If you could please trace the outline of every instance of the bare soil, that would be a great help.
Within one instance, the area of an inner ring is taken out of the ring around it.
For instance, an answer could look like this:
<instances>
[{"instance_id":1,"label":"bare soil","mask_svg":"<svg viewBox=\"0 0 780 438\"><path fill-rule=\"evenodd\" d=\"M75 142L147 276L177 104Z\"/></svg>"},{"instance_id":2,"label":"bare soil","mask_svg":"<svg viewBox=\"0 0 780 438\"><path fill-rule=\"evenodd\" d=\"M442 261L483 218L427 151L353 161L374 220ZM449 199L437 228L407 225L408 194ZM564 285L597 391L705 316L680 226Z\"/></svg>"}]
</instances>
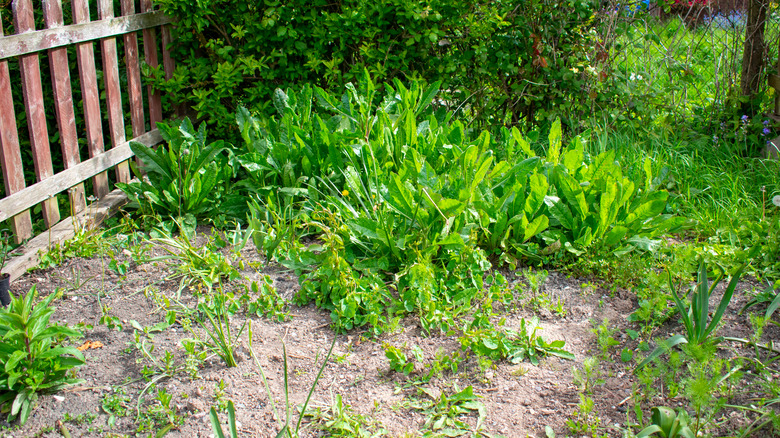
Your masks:
<instances>
[{"instance_id":1,"label":"bare soil","mask_svg":"<svg viewBox=\"0 0 780 438\"><path fill-rule=\"evenodd\" d=\"M293 403L302 403L319 370L315 359L324 355L336 335L335 349L312 398L311 407L328 408L339 394L344 404L385 430L376 436L416 436L425 423L425 415L409 403L444 392L450 394L470 385L481 398L488 415L482 431L494 436L517 437L544 437L547 425L559 436L570 436L566 423L580 402L580 390L573 381L572 368L581 368L585 358L602 355L593 329L606 319L620 345L611 349L601 361L600 383L592 391L600 434L622 437L628 418L634 421L632 392L637 383L632 364L626 365L620 359L621 348L636 349L639 341L626 336L625 328L639 329L626 318L638 306L632 290L608 290L551 271L544 292L565 302L565 318L544 310L537 314L544 329L539 333L548 341L561 339L577 359L569 361L553 357L543 359L539 366L498 362L482 370L476 358L471 358L455 372L419 385L411 384L441 349L447 354L460 350L456 336L424 336L418 321L410 317L401 321L397 331L374 337L359 330L338 336L329 328L330 314L313 306L291 308L292 320L280 323L252 316L253 350L264 368L277 405L283 405L283 342L288 354L290 395ZM128 322L133 320L146 327L162 322L166 314L146 291L153 285L163 294L174 295L179 285L177 280L164 280L171 268L162 262L137 265L131 262L124 277L109 269L107 258L82 259L76 257L53 269L33 271L12 284L12 294L24 294L35 283L41 296L78 285L59 299L53 320L73 326L80 323L93 326L82 341L99 341L103 347L84 350L87 362L77 373L86 383L55 395L43 395L25 427L4 424L0 437L62 436L55 423L62 420L72 436L147 436L149 432L137 433L136 402L147 381L142 378L143 357L133 345L137 330ZM274 437L279 429L255 363L249 358L246 334L239 352L239 367L227 368L217 356L204 362L195 380L183 374L157 382L157 386L140 399L142 412L160 387L173 395L172 404L185 421L166 435L172 437L212 437L208 409L221 401L214 396L221 380L225 386L221 399L234 401L241 436ZM391 371L382 344L420 346L426 358L410 377ZM178 324L147 338L158 358L172 352L177 364L185 360L180 340L192 336ZM745 293L756 285L747 281L740 285L719 334L746 338L751 331L745 317L735 313L748 300ZM294 273L270 264L260 273L269 275L284 298L291 298L300 287ZM111 424L102 402L126 390L130 413ZM718 415L719 431L735 431L751 420L743 410L724 409ZM651 405L643 406L646 417L652 405L690 408L681 394L676 398L656 397ZM123 330L111 330L99 323L102 305L123 322ZM507 328L518 327L520 319L534 317L533 311L521 307L505 315ZM675 317L652 336L658 340L681 329ZM728 403L748 404L752 393L744 389L733 394ZM721 353L730 356L742 355L739 345L726 344ZM251 243L242 253L247 260L261 260ZM504 274L522 290L527 288L513 271ZM324 436L312 424L301 436ZM777 329L767 329L764 339L778 339ZM261 275L249 268L243 273L251 279ZM476 414L463 419L474 426ZM244 316L232 320L237 330Z\"/></svg>"}]
</instances>

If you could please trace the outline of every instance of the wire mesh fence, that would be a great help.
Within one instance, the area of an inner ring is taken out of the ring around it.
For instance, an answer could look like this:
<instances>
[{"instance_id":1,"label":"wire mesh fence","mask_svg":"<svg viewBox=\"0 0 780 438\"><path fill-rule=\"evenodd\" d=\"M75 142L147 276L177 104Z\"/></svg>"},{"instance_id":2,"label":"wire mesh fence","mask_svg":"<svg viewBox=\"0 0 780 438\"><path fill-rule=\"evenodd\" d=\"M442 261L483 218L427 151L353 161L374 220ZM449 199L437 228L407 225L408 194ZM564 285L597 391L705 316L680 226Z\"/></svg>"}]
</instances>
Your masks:
<instances>
[{"instance_id":1,"label":"wire mesh fence","mask_svg":"<svg viewBox=\"0 0 780 438\"><path fill-rule=\"evenodd\" d=\"M604 36L609 40L610 54L609 63L618 85L624 87L626 99L622 102L625 112L652 123L672 125L695 117L710 124L715 122L731 109L737 108L740 101L740 90L747 21L747 2L742 0L725 0L705 2L694 0L680 5L668 7L645 3L629 5L613 3L603 12ZM766 84L767 73L775 71L778 57L778 38L780 34L780 14L776 4L769 6L765 26L761 97L769 101L773 92Z\"/></svg>"}]
</instances>

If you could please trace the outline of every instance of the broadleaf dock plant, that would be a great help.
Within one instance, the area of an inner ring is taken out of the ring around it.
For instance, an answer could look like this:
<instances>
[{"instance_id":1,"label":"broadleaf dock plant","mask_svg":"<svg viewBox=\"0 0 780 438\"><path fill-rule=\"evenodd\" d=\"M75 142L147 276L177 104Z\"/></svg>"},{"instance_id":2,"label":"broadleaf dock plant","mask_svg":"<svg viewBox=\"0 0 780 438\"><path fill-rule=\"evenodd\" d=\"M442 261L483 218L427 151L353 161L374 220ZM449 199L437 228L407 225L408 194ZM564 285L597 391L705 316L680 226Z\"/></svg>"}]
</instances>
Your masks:
<instances>
[{"instance_id":1,"label":"broadleaf dock plant","mask_svg":"<svg viewBox=\"0 0 780 438\"><path fill-rule=\"evenodd\" d=\"M131 161L131 167L139 181L127 183L118 183L117 186L128 195L130 208L137 208L146 214L155 213L176 221L177 225L188 234L193 235L197 219L212 216L217 208L230 180L233 176L232 168L228 164L228 146L221 139L206 145L206 130L204 124L196 131L189 119L185 119L178 125L157 124L166 145L154 149L137 142L131 142L130 146L133 153L143 162L140 169Z\"/></svg>"}]
</instances>

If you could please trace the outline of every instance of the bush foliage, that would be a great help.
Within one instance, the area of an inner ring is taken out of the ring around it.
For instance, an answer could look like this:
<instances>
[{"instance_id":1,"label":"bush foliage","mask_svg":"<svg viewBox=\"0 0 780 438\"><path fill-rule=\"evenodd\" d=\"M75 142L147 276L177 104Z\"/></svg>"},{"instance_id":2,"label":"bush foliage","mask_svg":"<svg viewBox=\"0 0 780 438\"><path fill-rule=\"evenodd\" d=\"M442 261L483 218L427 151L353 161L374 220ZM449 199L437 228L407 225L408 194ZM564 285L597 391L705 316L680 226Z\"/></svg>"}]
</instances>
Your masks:
<instances>
[{"instance_id":1,"label":"bush foliage","mask_svg":"<svg viewBox=\"0 0 780 438\"><path fill-rule=\"evenodd\" d=\"M423 1L403 0L292 1L236 2L225 0L160 0L161 10L178 18L174 51L179 66L173 79L165 83L160 72L151 72L170 99L191 105L198 116L207 116L216 126L233 128L233 116L240 105L253 110L268 110L268 98L276 88L287 88L295 84L310 83L332 91L358 78L366 68L377 81L419 78L444 84L441 102L466 113L484 127L507 123L533 125L560 117L566 125L575 112L589 111L610 96L602 92L587 92L608 76L595 65L606 57L595 19L599 3L592 0L534 0L520 4L505 0L487 2L444 0Z\"/></svg>"}]
</instances>

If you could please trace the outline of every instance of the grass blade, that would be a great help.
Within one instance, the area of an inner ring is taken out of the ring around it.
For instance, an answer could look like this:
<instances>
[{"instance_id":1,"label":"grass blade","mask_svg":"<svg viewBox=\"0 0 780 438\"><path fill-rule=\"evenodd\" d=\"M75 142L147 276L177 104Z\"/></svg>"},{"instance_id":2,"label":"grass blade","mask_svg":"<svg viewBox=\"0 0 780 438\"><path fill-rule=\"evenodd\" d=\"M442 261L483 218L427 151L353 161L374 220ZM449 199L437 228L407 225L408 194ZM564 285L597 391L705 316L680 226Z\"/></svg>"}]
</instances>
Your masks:
<instances>
[{"instance_id":1,"label":"grass blade","mask_svg":"<svg viewBox=\"0 0 780 438\"><path fill-rule=\"evenodd\" d=\"M704 339L716 328L733 296L735 290L746 264L742 264L733 275L714 315L713 316L711 321L704 334Z\"/></svg>"},{"instance_id":2,"label":"grass blade","mask_svg":"<svg viewBox=\"0 0 780 438\"><path fill-rule=\"evenodd\" d=\"M664 341L660 343L658 347L654 350L637 366L636 370L639 370L658 357L663 353L667 351L673 347L682 343L688 343L688 339L683 335L678 334L671 337Z\"/></svg>"},{"instance_id":3,"label":"grass blade","mask_svg":"<svg viewBox=\"0 0 780 438\"><path fill-rule=\"evenodd\" d=\"M212 429L214 433L217 438L225 438L224 434L221 427L218 416L214 407L211 407L210 412L210 417Z\"/></svg>"},{"instance_id":4,"label":"grass blade","mask_svg":"<svg viewBox=\"0 0 780 438\"><path fill-rule=\"evenodd\" d=\"M304 403L295 429L296 435L298 431L308 404L314 392L318 382L327 364L330 357L336 341L336 337L334 334L334 338L329 350L324 359L316 377L310 389L306 399ZM285 378L286 380L286 373Z\"/></svg>"}]
</instances>

